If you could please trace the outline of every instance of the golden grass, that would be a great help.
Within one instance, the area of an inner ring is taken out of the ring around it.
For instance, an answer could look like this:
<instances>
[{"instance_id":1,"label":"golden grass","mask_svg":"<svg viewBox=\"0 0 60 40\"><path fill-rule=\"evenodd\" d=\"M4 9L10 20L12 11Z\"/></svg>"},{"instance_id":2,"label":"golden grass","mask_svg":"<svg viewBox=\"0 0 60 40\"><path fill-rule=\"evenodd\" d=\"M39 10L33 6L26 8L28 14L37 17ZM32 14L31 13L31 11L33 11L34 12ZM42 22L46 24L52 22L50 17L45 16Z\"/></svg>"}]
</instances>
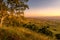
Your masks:
<instances>
[{"instance_id":1,"label":"golden grass","mask_svg":"<svg viewBox=\"0 0 60 40\"><path fill-rule=\"evenodd\" d=\"M46 35L39 34L30 30L26 28L20 27L0 27L0 31L2 29L6 31L7 32L11 33L12 35L17 34L16 37L18 35L20 39L18 40L50 40L49 37L45 36ZM10 35L11 34L7 34L6 36ZM3 34L3 36L4 36L4 35ZM14 37L14 36L13 35L13 37ZM7 40L8 40L8 39L7 38Z\"/></svg>"}]
</instances>

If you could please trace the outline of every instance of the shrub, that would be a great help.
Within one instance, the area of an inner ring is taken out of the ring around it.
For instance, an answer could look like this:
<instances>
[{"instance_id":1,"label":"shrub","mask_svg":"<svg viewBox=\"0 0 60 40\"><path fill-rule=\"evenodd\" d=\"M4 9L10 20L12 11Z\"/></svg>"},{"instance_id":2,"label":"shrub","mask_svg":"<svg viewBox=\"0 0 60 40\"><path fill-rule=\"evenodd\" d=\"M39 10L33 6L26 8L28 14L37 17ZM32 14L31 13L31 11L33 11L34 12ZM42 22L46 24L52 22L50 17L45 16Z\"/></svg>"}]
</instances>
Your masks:
<instances>
[{"instance_id":1,"label":"shrub","mask_svg":"<svg viewBox=\"0 0 60 40\"><path fill-rule=\"evenodd\" d=\"M26 27L28 25L26 24L22 24L23 27Z\"/></svg>"},{"instance_id":2,"label":"shrub","mask_svg":"<svg viewBox=\"0 0 60 40\"><path fill-rule=\"evenodd\" d=\"M31 30L36 31L37 30L37 26L34 24L25 24L22 26Z\"/></svg>"},{"instance_id":3,"label":"shrub","mask_svg":"<svg viewBox=\"0 0 60 40\"><path fill-rule=\"evenodd\" d=\"M57 40L60 40L60 34L56 34L55 36Z\"/></svg>"},{"instance_id":4,"label":"shrub","mask_svg":"<svg viewBox=\"0 0 60 40\"><path fill-rule=\"evenodd\" d=\"M48 36L49 36L53 37L53 33L50 31L45 27L44 27L40 29L39 28L38 33L42 33Z\"/></svg>"}]
</instances>

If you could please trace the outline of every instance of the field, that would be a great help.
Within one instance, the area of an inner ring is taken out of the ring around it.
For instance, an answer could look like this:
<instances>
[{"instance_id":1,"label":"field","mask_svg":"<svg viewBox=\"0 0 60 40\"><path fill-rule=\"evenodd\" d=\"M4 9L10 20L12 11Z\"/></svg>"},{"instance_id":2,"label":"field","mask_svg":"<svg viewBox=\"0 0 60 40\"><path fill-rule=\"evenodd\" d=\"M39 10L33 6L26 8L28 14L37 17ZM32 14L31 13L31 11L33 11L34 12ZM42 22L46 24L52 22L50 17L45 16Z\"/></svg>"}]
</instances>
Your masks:
<instances>
[{"instance_id":1,"label":"field","mask_svg":"<svg viewBox=\"0 0 60 40\"><path fill-rule=\"evenodd\" d=\"M0 26L0 40L60 40L60 21L57 20L57 19L51 19L51 18L48 17L48 18L25 18L24 21L20 26L6 26L6 25L3 25L2 27ZM48 18L50 18L48 19Z\"/></svg>"}]
</instances>

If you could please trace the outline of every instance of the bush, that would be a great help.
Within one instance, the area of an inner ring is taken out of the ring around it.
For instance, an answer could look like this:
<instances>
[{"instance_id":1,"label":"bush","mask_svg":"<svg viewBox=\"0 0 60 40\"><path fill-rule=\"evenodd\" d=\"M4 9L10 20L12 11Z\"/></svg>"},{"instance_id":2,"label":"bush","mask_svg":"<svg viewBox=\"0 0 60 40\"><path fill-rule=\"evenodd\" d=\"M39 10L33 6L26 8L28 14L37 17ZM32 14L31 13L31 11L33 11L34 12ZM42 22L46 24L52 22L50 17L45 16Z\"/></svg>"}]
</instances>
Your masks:
<instances>
[{"instance_id":1,"label":"bush","mask_svg":"<svg viewBox=\"0 0 60 40\"><path fill-rule=\"evenodd\" d=\"M28 24L23 24L23 27L27 28L31 30L36 31L38 27L34 24L26 23Z\"/></svg>"},{"instance_id":2,"label":"bush","mask_svg":"<svg viewBox=\"0 0 60 40\"><path fill-rule=\"evenodd\" d=\"M57 40L60 40L60 34L56 34L55 36Z\"/></svg>"},{"instance_id":3,"label":"bush","mask_svg":"<svg viewBox=\"0 0 60 40\"><path fill-rule=\"evenodd\" d=\"M53 33L47 29L49 27L45 28L47 27L44 27L40 29L39 28L38 33L42 33L48 36L49 36L53 37Z\"/></svg>"}]
</instances>

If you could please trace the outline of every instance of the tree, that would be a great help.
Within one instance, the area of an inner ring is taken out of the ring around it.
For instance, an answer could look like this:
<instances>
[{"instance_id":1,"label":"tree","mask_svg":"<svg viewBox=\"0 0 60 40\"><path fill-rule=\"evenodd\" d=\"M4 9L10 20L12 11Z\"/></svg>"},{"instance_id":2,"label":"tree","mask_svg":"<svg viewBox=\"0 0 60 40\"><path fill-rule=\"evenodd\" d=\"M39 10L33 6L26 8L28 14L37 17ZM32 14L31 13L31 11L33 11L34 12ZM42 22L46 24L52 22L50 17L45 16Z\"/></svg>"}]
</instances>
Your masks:
<instances>
[{"instance_id":1,"label":"tree","mask_svg":"<svg viewBox=\"0 0 60 40\"><path fill-rule=\"evenodd\" d=\"M18 13L20 17L20 14L24 14L24 9L25 11L28 7L29 8L27 4L28 0L0 0L0 12L1 16L0 14L1 24L2 24L4 19L8 17L9 16L8 13L9 15L8 11L9 13L10 11L10 16L14 16L12 15L14 14L18 16ZM8 15L8 16L7 16L7 15Z\"/></svg>"},{"instance_id":2,"label":"tree","mask_svg":"<svg viewBox=\"0 0 60 40\"><path fill-rule=\"evenodd\" d=\"M2 24L4 19L7 15L7 12L8 8L5 3L4 0L0 0L0 23Z\"/></svg>"},{"instance_id":3,"label":"tree","mask_svg":"<svg viewBox=\"0 0 60 40\"><path fill-rule=\"evenodd\" d=\"M7 0L8 5L10 5L11 12L13 15L15 9L17 15L22 14L20 13L24 14L24 10L26 10L26 8L29 8L27 4L25 4L29 1L27 0ZM17 11L18 11L18 12L17 13Z\"/></svg>"}]
</instances>

